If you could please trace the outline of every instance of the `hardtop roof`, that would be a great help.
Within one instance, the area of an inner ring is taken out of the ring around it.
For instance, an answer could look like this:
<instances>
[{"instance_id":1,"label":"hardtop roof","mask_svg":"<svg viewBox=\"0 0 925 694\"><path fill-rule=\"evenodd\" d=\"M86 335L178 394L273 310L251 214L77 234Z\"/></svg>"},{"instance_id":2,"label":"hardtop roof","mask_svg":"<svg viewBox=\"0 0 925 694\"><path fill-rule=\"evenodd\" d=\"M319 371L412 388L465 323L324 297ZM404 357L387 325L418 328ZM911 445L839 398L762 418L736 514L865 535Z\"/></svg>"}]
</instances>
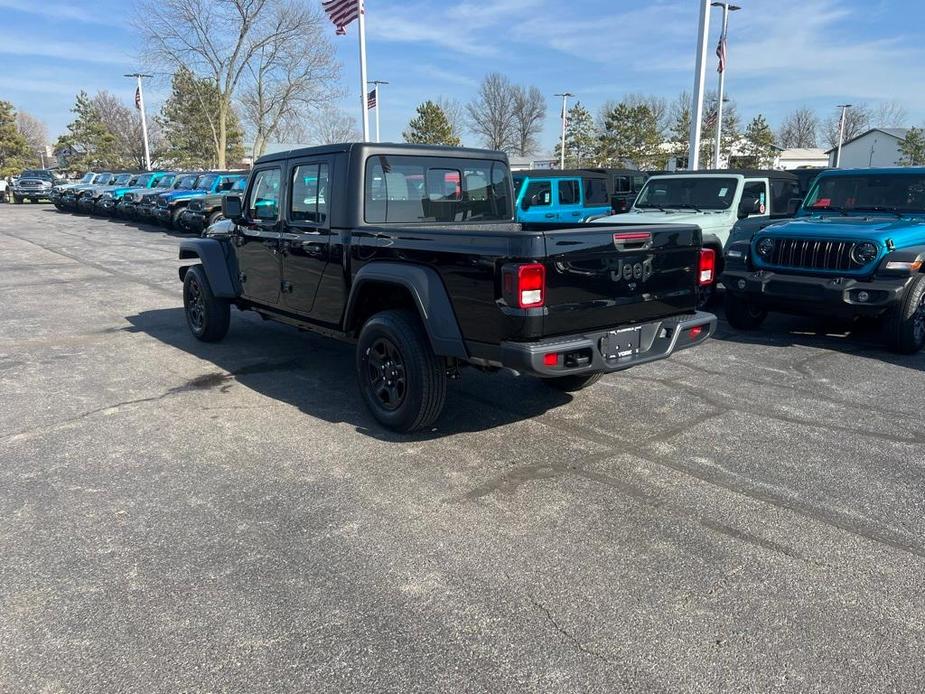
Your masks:
<instances>
[{"instance_id":1,"label":"hardtop roof","mask_svg":"<svg viewBox=\"0 0 925 694\"><path fill-rule=\"evenodd\" d=\"M711 169L707 170L680 171L654 174L651 178L670 176L697 176L704 175L719 176L740 175L747 178L775 178L795 181L798 180L794 174L786 171L759 169Z\"/></svg>"},{"instance_id":2,"label":"hardtop roof","mask_svg":"<svg viewBox=\"0 0 925 694\"><path fill-rule=\"evenodd\" d=\"M367 156L382 155L397 155L489 159L507 162L507 155L502 152L484 149L431 145L400 143L380 143L354 142L323 145L283 151L265 155L259 158L253 165L257 166L266 163L291 159L339 153L351 153L358 150Z\"/></svg>"}]
</instances>

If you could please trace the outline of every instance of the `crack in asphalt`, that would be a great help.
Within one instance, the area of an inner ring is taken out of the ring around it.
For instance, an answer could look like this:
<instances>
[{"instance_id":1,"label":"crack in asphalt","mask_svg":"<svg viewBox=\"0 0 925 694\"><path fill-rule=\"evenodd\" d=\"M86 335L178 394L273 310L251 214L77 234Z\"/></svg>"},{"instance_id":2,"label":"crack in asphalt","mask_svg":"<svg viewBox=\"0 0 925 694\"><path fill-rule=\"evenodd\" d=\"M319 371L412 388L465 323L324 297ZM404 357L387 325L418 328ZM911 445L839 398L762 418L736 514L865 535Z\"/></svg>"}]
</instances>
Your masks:
<instances>
[{"instance_id":1,"label":"crack in asphalt","mask_svg":"<svg viewBox=\"0 0 925 694\"><path fill-rule=\"evenodd\" d=\"M614 665L616 663L599 652L586 646L577 638L566 629L559 624L547 607L535 599L532 595L528 595L527 597L531 604L541 612L545 618L552 626L555 631L563 637L565 641L573 646L580 652L598 659L610 665Z\"/></svg>"}]
</instances>

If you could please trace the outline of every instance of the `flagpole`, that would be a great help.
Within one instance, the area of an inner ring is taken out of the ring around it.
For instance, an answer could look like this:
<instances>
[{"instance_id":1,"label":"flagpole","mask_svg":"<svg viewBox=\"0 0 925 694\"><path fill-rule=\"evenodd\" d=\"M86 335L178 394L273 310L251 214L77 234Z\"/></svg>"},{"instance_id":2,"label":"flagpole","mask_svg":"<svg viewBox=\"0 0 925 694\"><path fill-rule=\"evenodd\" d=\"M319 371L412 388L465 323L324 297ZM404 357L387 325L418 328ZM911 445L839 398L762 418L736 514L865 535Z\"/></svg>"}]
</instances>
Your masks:
<instances>
[{"instance_id":1,"label":"flagpole","mask_svg":"<svg viewBox=\"0 0 925 694\"><path fill-rule=\"evenodd\" d=\"M125 75L127 77L135 77L137 81L138 99L137 107L140 111L143 136L145 167L147 171L151 171L151 165L148 135L142 85L142 77L151 77L148 75L137 73Z\"/></svg>"},{"instance_id":2,"label":"flagpole","mask_svg":"<svg viewBox=\"0 0 925 694\"><path fill-rule=\"evenodd\" d=\"M356 0L360 3L358 19L359 46L360 58L360 81L361 85L360 94L362 105L363 141L367 143L370 139L369 128L369 118L367 96L367 75L366 52L365 19L365 9L363 0Z\"/></svg>"},{"instance_id":3,"label":"flagpole","mask_svg":"<svg viewBox=\"0 0 925 694\"><path fill-rule=\"evenodd\" d=\"M694 91L690 116L690 134L688 156L688 170L699 170L701 132L704 104L704 87L708 42L710 15L710 0L703 0L700 10L698 44L696 60Z\"/></svg>"},{"instance_id":4,"label":"flagpole","mask_svg":"<svg viewBox=\"0 0 925 694\"><path fill-rule=\"evenodd\" d=\"M721 138L723 119L723 110L726 68L728 63L728 25L729 13L741 8L725 2L712 2L712 6L723 7L722 31L720 40L722 45L722 68L719 72L719 87L714 148L714 169L720 169Z\"/></svg>"}]
</instances>

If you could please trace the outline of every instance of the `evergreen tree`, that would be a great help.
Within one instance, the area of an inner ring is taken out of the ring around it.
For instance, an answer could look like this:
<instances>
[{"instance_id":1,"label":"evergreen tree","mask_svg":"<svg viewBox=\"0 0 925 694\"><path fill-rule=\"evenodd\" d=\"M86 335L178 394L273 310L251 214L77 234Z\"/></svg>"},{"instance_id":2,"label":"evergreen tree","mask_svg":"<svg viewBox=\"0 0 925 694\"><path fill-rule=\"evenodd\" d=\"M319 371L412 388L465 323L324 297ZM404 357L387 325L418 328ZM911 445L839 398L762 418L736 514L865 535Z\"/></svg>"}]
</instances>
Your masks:
<instances>
[{"instance_id":1,"label":"evergreen tree","mask_svg":"<svg viewBox=\"0 0 925 694\"><path fill-rule=\"evenodd\" d=\"M899 163L901 166L921 166L925 165L925 133L922 129L913 127L909 129L905 137L899 144L899 149L903 156Z\"/></svg>"},{"instance_id":2,"label":"evergreen tree","mask_svg":"<svg viewBox=\"0 0 925 694\"><path fill-rule=\"evenodd\" d=\"M198 78L187 68L181 67L173 75L170 96L164 104L158 122L163 129L167 145L166 159L179 168L215 168L219 164L216 152L220 134L215 121L215 116L221 96L215 82L208 78ZM236 114L231 110L228 121L225 157L227 162L240 161L244 154L243 145L243 132Z\"/></svg>"},{"instance_id":3,"label":"evergreen tree","mask_svg":"<svg viewBox=\"0 0 925 694\"><path fill-rule=\"evenodd\" d=\"M775 137L773 132L763 115L758 114L749 124L745 132L745 153L751 164L759 168L768 168L772 166L774 161L776 152L774 144Z\"/></svg>"},{"instance_id":4,"label":"evergreen tree","mask_svg":"<svg viewBox=\"0 0 925 694\"><path fill-rule=\"evenodd\" d=\"M592 115L579 101L568 112L566 131L566 155L565 160L566 168L577 168L583 166L588 166L594 163L594 155L598 142L598 134ZM561 143L557 143L555 150L556 159L560 158Z\"/></svg>"},{"instance_id":5,"label":"evergreen tree","mask_svg":"<svg viewBox=\"0 0 925 694\"><path fill-rule=\"evenodd\" d=\"M55 148L68 150L72 153L67 160L67 166L72 169L93 169L120 168L122 164L117 139L104 122L97 104L82 90L76 97L75 104L72 110L76 117L67 127L68 132L58 138Z\"/></svg>"},{"instance_id":6,"label":"evergreen tree","mask_svg":"<svg viewBox=\"0 0 925 694\"><path fill-rule=\"evenodd\" d=\"M435 103L429 100L418 106L416 110L417 116L411 120L403 134L405 142L411 143L456 146L460 146L460 139L454 132L452 125L443 109Z\"/></svg>"},{"instance_id":7,"label":"evergreen tree","mask_svg":"<svg viewBox=\"0 0 925 694\"><path fill-rule=\"evenodd\" d=\"M599 163L610 166L633 164L641 169L654 168L659 162L661 158L659 147L661 141L657 119L648 106L644 104L631 105L621 102L603 116L603 131L599 137Z\"/></svg>"},{"instance_id":8,"label":"evergreen tree","mask_svg":"<svg viewBox=\"0 0 925 694\"><path fill-rule=\"evenodd\" d=\"M7 176L21 171L30 155L29 146L26 139L18 129L15 109L11 103L0 100L0 176Z\"/></svg>"}]
</instances>

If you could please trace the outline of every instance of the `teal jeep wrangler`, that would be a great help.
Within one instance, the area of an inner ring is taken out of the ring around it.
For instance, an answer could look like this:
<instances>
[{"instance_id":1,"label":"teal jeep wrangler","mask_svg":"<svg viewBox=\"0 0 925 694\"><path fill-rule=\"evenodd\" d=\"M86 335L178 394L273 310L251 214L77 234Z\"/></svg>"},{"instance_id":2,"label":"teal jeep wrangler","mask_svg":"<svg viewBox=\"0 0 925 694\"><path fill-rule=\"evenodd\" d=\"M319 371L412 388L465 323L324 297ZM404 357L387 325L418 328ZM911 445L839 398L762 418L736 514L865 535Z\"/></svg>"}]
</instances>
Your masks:
<instances>
[{"instance_id":1,"label":"teal jeep wrangler","mask_svg":"<svg viewBox=\"0 0 925 694\"><path fill-rule=\"evenodd\" d=\"M751 238L731 242L726 249L725 268L721 280L726 289L726 312L729 323L736 329L756 329L771 311L845 318L881 318L887 344L894 352L912 354L925 347L925 168L892 168L888 169L834 170L820 174L795 217L765 227Z\"/></svg>"}]
</instances>

